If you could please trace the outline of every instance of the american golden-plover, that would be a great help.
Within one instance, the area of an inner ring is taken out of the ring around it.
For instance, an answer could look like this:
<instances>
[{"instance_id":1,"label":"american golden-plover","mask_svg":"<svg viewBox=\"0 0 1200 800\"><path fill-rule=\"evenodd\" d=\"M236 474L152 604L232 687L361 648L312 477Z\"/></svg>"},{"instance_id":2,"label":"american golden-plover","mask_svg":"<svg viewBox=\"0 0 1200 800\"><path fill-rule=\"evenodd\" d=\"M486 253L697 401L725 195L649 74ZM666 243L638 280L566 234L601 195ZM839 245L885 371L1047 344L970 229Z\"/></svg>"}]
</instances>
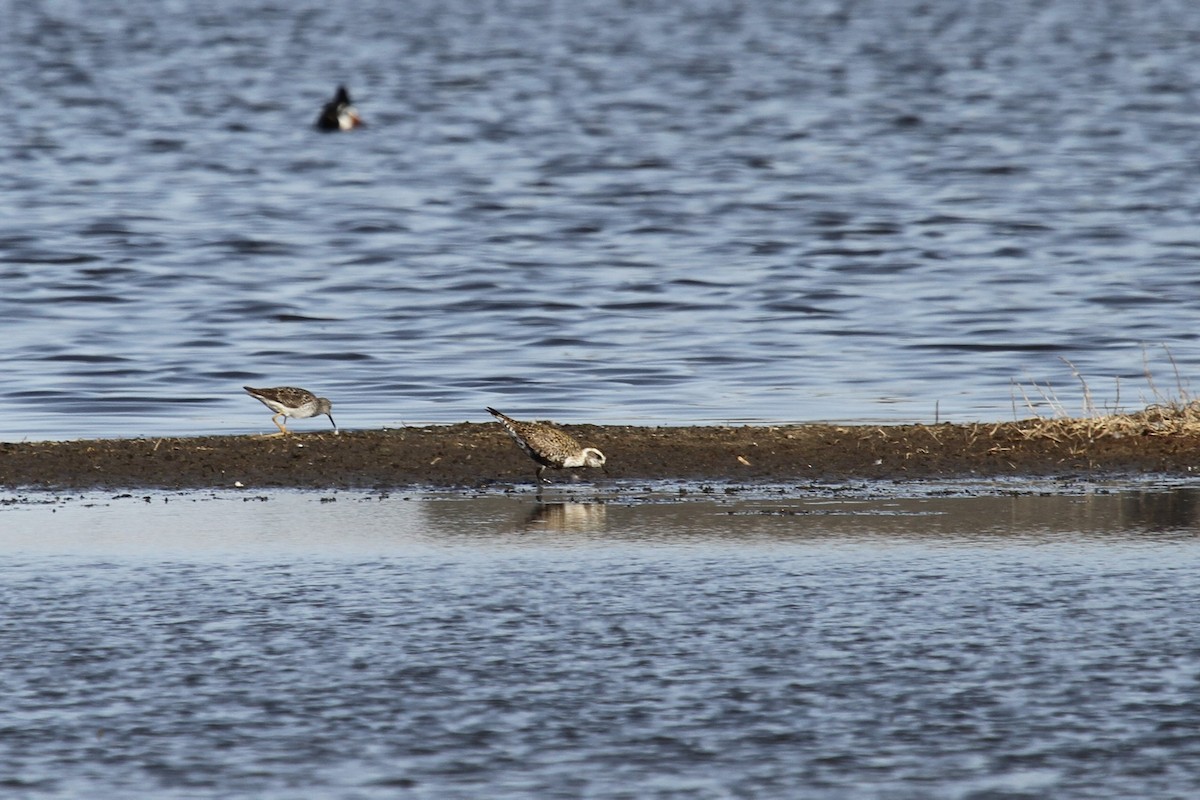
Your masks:
<instances>
[{"instance_id":1,"label":"american golden-plover","mask_svg":"<svg viewBox=\"0 0 1200 800\"><path fill-rule=\"evenodd\" d=\"M329 132L350 130L363 124L362 118L352 103L347 89L343 86L339 86L333 100L325 104L315 124L318 130Z\"/></svg>"},{"instance_id":2,"label":"american golden-plover","mask_svg":"<svg viewBox=\"0 0 1200 800\"><path fill-rule=\"evenodd\" d=\"M488 406L486 410L500 422L520 448L538 464L537 479L539 488L544 479L543 474L547 467L556 469L586 467L605 467L606 458L601 451L592 447L585 447L567 433L549 424L516 420Z\"/></svg>"},{"instance_id":3,"label":"american golden-plover","mask_svg":"<svg viewBox=\"0 0 1200 800\"><path fill-rule=\"evenodd\" d=\"M328 416L336 433L337 427L331 415L331 403L327 398L319 397L306 390L294 387L256 388L244 386L246 392L261 402L276 414L271 418L279 429L279 433L270 435L286 435L288 431L285 425L287 417L295 419L309 418L322 414ZM282 417L284 422L279 422Z\"/></svg>"}]
</instances>

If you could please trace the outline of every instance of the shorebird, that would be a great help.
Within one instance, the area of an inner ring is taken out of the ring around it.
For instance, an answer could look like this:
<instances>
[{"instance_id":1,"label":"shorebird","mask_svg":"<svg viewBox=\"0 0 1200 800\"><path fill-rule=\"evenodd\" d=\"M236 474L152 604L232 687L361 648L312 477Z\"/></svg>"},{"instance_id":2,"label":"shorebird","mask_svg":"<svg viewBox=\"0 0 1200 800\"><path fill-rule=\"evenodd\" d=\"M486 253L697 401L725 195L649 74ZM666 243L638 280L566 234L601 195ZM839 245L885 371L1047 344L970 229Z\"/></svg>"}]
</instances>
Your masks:
<instances>
[{"instance_id":1,"label":"shorebird","mask_svg":"<svg viewBox=\"0 0 1200 800\"><path fill-rule=\"evenodd\" d=\"M347 89L343 86L339 86L333 100L325 104L316 122L317 129L323 131L345 131L360 126L363 122L357 110L352 103Z\"/></svg>"},{"instance_id":2,"label":"shorebird","mask_svg":"<svg viewBox=\"0 0 1200 800\"><path fill-rule=\"evenodd\" d=\"M584 447L573 437L554 426L542 423L518 421L488 406L486 410L500 422L521 449L538 464L537 481L539 488L544 480L543 473L547 467L558 469L584 467L604 467L606 459L601 451L592 447Z\"/></svg>"},{"instance_id":3,"label":"shorebird","mask_svg":"<svg viewBox=\"0 0 1200 800\"><path fill-rule=\"evenodd\" d=\"M319 397L306 390L294 387L256 388L244 386L246 392L261 402L274 412L272 420L279 429L279 433L269 435L273 436L289 434L285 425L287 416L296 419L307 418L322 414L328 415L336 433L337 427L331 415L331 403L327 398ZM285 419L281 424L280 418Z\"/></svg>"}]
</instances>

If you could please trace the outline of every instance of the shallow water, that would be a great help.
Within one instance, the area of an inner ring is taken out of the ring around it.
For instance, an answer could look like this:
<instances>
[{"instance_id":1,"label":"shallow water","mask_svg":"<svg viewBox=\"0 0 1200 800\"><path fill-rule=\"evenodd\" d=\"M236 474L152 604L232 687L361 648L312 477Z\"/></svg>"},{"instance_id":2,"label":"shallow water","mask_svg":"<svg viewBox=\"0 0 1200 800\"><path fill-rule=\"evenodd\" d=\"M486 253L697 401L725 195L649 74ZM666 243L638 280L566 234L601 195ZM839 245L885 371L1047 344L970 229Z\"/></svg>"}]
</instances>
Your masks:
<instances>
[{"instance_id":1,"label":"shallow water","mask_svg":"<svg viewBox=\"0 0 1200 800\"><path fill-rule=\"evenodd\" d=\"M1200 8L1185 2L773 2L428 2L167 4L134 0L100 16L86 3L18 4L6 14L0 56L8 134L0 143L0 316L4 321L0 437L11 439L270 430L267 416L240 386L301 384L334 398L339 423L354 428L485 418L484 405L571 422L668 423L747 421L999 419L1032 413L1014 380L1040 412L1082 410L1081 389L1061 356L1081 370L1097 404L1136 406L1155 395L1144 379L1144 345L1160 392L1178 392L1167 346L1186 382L1198 365L1196 191ZM348 83L369 126L350 135L318 135L309 126L338 81Z\"/></svg>"},{"instance_id":2,"label":"shallow water","mask_svg":"<svg viewBox=\"0 0 1200 800\"><path fill-rule=\"evenodd\" d=\"M23 797L446 797L747 798L1192 797L1200 790L1200 744L1194 734L1200 696L1200 644L1193 618L1200 583L1199 494L1189 489L1075 487L1076 494L1010 494L978 486L922 496L867 489L842 497L714 497L672 502L653 496L539 504L528 496L464 498L358 494L215 494L6 498L0 509L0 639L5 706L0 715L2 787Z\"/></svg>"}]
</instances>

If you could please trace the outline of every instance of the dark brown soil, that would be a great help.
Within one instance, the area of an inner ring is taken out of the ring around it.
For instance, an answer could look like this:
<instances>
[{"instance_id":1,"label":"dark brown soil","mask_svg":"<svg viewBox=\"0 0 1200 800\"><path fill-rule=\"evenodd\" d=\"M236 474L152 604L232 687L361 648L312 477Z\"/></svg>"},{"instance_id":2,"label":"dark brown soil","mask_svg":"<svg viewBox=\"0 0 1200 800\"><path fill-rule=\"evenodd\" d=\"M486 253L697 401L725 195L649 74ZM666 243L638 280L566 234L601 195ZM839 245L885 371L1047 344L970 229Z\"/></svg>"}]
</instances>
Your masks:
<instances>
[{"instance_id":1,"label":"dark brown soil","mask_svg":"<svg viewBox=\"0 0 1200 800\"><path fill-rule=\"evenodd\" d=\"M1187 474L1198 461L1196 435L1104 436L1086 440L1035 436L1019 422L1005 424L876 426L803 425L776 427L670 427L564 426L582 441L603 450L608 458L608 477L596 470L580 471L589 480L667 480L762 484L1020 476L1115 476L1142 473ZM11 488L168 488L288 487L305 489L426 487L451 488L532 484L536 467L496 424L466 424L358 432L297 434L272 438L237 436L18 443L0 443L0 486ZM550 470L547 475L557 481L566 479Z\"/></svg>"}]
</instances>

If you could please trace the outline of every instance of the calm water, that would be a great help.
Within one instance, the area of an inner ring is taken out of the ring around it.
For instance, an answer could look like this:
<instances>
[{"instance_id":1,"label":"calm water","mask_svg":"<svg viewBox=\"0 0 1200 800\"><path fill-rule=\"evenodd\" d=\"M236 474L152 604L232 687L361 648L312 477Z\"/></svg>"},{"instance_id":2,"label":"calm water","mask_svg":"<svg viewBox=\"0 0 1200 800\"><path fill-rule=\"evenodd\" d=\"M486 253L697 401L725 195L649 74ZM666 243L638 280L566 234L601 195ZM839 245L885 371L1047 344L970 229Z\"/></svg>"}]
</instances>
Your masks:
<instances>
[{"instance_id":1,"label":"calm water","mask_svg":"<svg viewBox=\"0 0 1200 800\"><path fill-rule=\"evenodd\" d=\"M3 326L0 438L261 431L271 425L241 384L304 384L332 397L345 427L485 419L484 404L568 421L678 423L718 421L923 420L1011 418L1014 382L1048 384L1071 413L1081 410L1080 389L1061 356L1082 370L1098 402L1136 406L1153 396L1143 377L1144 345L1160 391L1178 390L1165 345L1187 380L1200 364L1194 324L1200 311L1196 171L1200 163L1200 5L1186 1L970 0L463 2L124 2L102 14L89 2L11 3L0 31L0 100L7 112L0 141L0 316ZM347 82L370 127L348 135L317 135L309 126L338 82Z\"/></svg>"},{"instance_id":2,"label":"calm water","mask_svg":"<svg viewBox=\"0 0 1200 800\"><path fill-rule=\"evenodd\" d=\"M1200 633L1200 493L1180 489L1042 496L706 500L666 503L652 499L537 504L530 498L449 499L341 494L83 496L0 507L0 686L0 794L26 798L582 798L1192 798L1200 794Z\"/></svg>"}]
</instances>

